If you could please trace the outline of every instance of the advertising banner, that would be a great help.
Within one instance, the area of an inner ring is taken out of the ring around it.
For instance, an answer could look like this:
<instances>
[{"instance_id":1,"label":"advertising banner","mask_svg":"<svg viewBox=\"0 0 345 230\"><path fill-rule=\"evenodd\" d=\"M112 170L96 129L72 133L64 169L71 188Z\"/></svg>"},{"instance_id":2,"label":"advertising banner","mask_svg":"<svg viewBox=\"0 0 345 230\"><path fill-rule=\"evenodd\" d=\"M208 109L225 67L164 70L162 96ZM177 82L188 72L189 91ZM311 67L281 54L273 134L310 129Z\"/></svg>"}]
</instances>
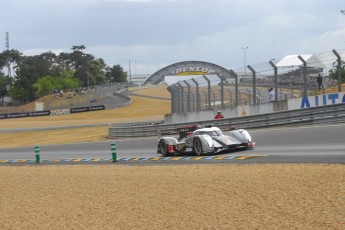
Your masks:
<instances>
[{"instance_id":1,"label":"advertising banner","mask_svg":"<svg viewBox=\"0 0 345 230\"><path fill-rule=\"evenodd\" d=\"M334 93L305 97L293 99L288 100L288 109L290 110L297 109L301 109L314 107L330 105L335 104L345 103L345 96L344 92L337 92L339 93Z\"/></svg>"},{"instance_id":2,"label":"advertising banner","mask_svg":"<svg viewBox=\"0 0 345 230\"><path fill-rule=\"evenodd\" d=\"M105 106L104 105L100 105L98 106L82 107L76 108L72 108L70 109L70 113L75 113L88 112L92 111L105 110Z\"/></svg>"},{"instance_id":3,"label":"advertising banner","mask_svg":"<svg viewBox=\"0 0 345 230\"><path fill-rule=\"evenodd\" d=\"M0 114L0 119L4 119L19 118L29 117L44 116L48 116L50 115L50 111L38 111L34 112L30 112L16 113Z\"/></svg>"}]
</instances>

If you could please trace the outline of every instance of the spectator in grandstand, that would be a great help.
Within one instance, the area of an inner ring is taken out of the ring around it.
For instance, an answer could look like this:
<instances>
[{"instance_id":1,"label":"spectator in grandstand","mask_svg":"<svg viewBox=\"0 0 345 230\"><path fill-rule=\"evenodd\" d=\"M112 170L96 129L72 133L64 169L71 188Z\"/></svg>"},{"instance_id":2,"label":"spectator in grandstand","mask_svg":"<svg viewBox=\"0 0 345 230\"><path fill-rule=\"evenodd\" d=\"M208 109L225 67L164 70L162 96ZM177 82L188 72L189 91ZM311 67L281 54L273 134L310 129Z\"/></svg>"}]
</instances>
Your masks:
<instances>
[{"instance_id":1,"label":"spectator in grandstand","mask_svg":"<svg viewBox=\"0 0 345 230\"><path fill-rule=\"evenodd\" d=\"M224 118L224 117L221 112L222 111L218 111L216 115L215 114L214 119L220 119Z\"/></svg>"},{"instance_id":2,"label":"spectator in grandstand","mask_svg":"<svg viewBox=\"0 0 345 230\"><path fill-rule=\"evenodd\" d=\"M275 93L273 89L274 88L270 88L268 91L269 102L271 102L275 101Z\"/></svg>"},{"instance_id":3,"label":"spectator in grandstand","mask_svg":"<svg viewBox=\"0 0 345 230\"><path fill-rule=\"evenodd\" d=\"M321 75L319 74L318 73L317 81L318 85L318 89L320 90L323 89L323 79Z\"/></svg>"}]
</instances>

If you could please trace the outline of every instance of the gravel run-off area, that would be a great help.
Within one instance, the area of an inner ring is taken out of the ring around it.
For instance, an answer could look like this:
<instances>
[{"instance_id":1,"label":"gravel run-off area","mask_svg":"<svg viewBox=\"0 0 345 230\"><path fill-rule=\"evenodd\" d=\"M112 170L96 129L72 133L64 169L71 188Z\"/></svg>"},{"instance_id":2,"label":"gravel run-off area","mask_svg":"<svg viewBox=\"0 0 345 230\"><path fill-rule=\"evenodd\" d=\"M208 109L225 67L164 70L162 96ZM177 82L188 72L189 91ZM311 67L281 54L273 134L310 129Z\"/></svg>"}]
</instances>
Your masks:
<instances>
[{"instance_id":1,"label":"gravel run-off area","mask_svg":"<svg viewBox=\"0 0 345 230\"><path fill-rule=\"evenodd\" d=\"M64 165L30 166L0 166L0 229L171 229L345 229L345 165L309 164L276 164L240 165L234 164L140 165L105 164L103 165Z\"/></svg>"}]
</instances>

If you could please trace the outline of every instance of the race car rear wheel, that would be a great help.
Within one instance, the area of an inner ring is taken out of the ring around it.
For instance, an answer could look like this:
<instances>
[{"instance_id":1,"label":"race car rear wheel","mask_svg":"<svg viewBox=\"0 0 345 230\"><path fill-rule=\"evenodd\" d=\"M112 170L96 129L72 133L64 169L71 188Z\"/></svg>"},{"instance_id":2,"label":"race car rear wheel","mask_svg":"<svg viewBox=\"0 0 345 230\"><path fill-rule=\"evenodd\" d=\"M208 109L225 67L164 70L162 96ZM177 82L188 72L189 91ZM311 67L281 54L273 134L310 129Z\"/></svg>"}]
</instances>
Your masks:
<instances>
[{"instance_id":1,"label":"race car rear wheel","mask_svg":"<svg viewBox=\"0 0 345 230\"><path fill-rule=\"evenodd\" d=\"M164 142L166 141L161 140L159 144L160 153L164 156L167 156L171 155L173 154L169 153L168 149L168 145Z\"/></svg>"},{"instance_id":2,"label":"race car rear wheel","mask_svg":"<svg viewBox=\"0 0 345 230\"><path fill-rule=\"evenodd\" d=\"M199 156L201 155L203 151L202 147L202 143L201 143L200 139L196 138L193 143L193 150L196 155Z\"/></svg>"}]
</instances>

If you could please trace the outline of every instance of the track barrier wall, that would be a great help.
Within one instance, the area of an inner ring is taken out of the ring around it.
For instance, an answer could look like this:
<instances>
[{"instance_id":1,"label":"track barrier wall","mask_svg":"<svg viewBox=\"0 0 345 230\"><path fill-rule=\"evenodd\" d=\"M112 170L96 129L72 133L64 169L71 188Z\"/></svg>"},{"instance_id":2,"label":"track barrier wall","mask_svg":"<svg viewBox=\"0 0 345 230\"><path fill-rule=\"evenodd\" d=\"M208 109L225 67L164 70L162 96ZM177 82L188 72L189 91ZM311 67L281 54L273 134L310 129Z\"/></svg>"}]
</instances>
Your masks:
<instances>
[{"instance_id":1,"label":"track barrier wall","mask_svg":"<svg viewBox=\"0 0 345 230\"><path fill-rule=\"evenodd\" d=\"M238 128L250 129L257 128L263 128L281 126L315 125L316 124L345 123L345 103L330 105L309 108L292 110L256 115L250 116L245 116L225 119L211 120L193 121L181 123L159 124L154 124L138 126L131 126L125 125L121 127L118 123L115 127L110 127L108 137L112 139L123 138L157 136L157 131L159 131L162 136L167 135L176 134L177 127L195 125L206 125L211 124L220 128L225 131L229 129L230 126L235 126Z\"/></svg>"},{"instance_id":2,"label":"track barrier wall","mask_svg":"<svg viewBox=\"0 0 345 230\"><path fill-rule=\"evenodd\" d=\"M18 118L33 117L44 116L48 116L65 115L73 113L88 112L94 111L105 110L105 105L96 105L98 106L93 106L76 108L72 108L68 110L55 110L49 111L51 110L43 111L28 112L18 113L14 113L0 114L0 119L9 119Z\"/></svg>"}]
</instances>

